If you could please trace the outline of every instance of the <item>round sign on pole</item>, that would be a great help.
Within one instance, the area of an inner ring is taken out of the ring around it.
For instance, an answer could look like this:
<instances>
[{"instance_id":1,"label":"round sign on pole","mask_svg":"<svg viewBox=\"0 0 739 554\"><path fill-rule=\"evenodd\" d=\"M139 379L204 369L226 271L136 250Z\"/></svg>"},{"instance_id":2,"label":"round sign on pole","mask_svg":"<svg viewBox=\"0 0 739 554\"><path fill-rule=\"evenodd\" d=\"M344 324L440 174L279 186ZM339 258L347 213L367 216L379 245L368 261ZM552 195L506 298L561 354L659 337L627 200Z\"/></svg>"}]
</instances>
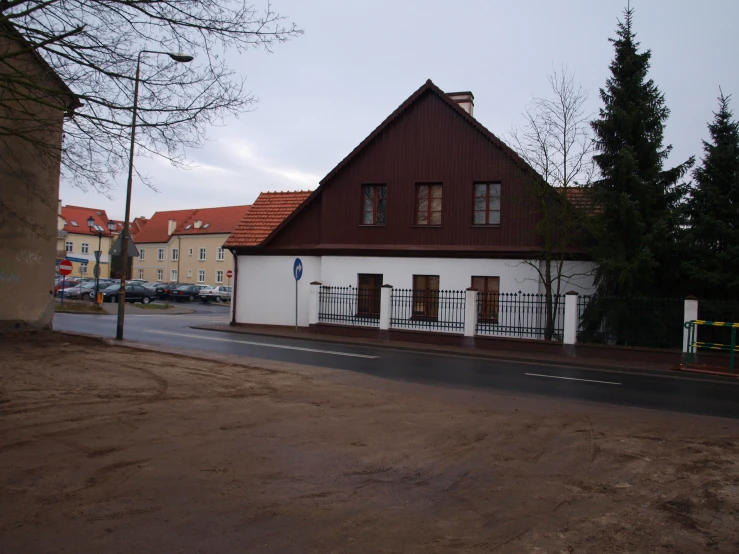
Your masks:
<instances>
[{"instance_id":1,"label":"round sign on pole","mask_svg":"<svg viewBox=\"0 0 739 554\"><path fill-rule=\"evenodd\" d=\"M231 279L233 275L233 271L231 270L227 270L226 274L227 278Z\"/></svg>"},{"instance_id":2,"label":"round sign on pole","mask_svg":"<svg viewBox=\"0 0 739 554\"><path fill-rule=\"evenodd\" d=\"M303 266L301 261L300 258L296 258L294 263L293 272L295 280L298 281L301 279L303 271Z\"/></svg>"},{"instance_id":3,"label":"round sign on pole","mask_svg":"<svg viewBox=\"0 0 739 554\"><path fill-rule=\"evenodd\" d=\"M68 260L62 260L59 264L59 273L64 276L66 276L72 273L73 267L73 263Z\"/></svg>"}]
</instances>

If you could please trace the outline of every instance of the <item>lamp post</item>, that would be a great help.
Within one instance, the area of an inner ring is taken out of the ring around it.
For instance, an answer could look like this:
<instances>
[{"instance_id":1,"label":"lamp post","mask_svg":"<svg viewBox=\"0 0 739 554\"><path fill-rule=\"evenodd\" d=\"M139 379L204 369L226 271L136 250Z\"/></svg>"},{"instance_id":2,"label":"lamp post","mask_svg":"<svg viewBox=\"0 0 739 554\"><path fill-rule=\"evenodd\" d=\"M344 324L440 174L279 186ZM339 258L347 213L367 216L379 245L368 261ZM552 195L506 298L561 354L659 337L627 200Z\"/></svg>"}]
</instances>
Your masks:
<instances>
[{"instance_id":1,"label":"lamp post","mask_svg":"<svg viewBox=\"0 0 739 554\"><path fill-rule=\"evenodd\" d=\"M99 239L97 251L95 253L95 257L96 261L94 269L95 283L95 302L97 303L99 288L100 267L101 247L101 240L106 231L102 227L96 226L95 221L93 216L90 216L87 221L88 227L90 231L97 235ZM110 219L107 224L109 235L115 230L115 223Z\"/></svg>"},{"instance_id":2,"label":"lamp post","mask_svg":"<svg viewBox=\"0 0 739 554\"><path fill-rule=\"evenodd\" d=\"M135 81L133 110L131 128L129 162L124 221L121 234L123 270L120 283L119 302L117 318L116 340L122 340L123 336L126 298L125 299L126 277L128 266L128 253L129 225L132 185L136 125L137 115L141 56L145 54L167 55L176 62L183 63L191 62L194 58L190 54L143 50L138 53Z\"/></svg>"}]
</instances>

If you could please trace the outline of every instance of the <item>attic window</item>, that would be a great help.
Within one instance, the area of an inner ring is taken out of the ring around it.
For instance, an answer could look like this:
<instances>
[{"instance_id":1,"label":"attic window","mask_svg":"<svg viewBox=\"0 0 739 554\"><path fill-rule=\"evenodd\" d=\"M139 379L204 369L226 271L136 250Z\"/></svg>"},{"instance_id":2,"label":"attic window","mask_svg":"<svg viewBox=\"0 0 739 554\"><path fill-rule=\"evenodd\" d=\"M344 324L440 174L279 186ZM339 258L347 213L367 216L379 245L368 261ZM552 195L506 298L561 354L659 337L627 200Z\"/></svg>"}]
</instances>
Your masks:
<instances>
[{"instance_id":1,"label":"attic window","mask_svg":"<svg viewBox=\"0 0 739 554\"><path fill-rule=\"evenodd\" d=\"M71 221L72 226L77 227L78 227L78 225L76 221L72 220Z\"/></svg>"},{"instance_id":2,"label":"attic window","mask_svg":"<svg viewBox=\"0 0 739 554\"><path fill-rule=\"evenodd\" d=\"M202 228L205 229L207 229L208 228L210 224L209 223L205 223L207 224L204 224Z\"/></svg>"},{"instance_id":3,"label":"attic window","mask_svg":"<svg viewBox=\"0 0 739 554\"><path fill-rule=\"evenodd\" d=\"M185 229L186 230L188 230L193 226L190 224L186 226Z\"/></svg>"}]
</instances>

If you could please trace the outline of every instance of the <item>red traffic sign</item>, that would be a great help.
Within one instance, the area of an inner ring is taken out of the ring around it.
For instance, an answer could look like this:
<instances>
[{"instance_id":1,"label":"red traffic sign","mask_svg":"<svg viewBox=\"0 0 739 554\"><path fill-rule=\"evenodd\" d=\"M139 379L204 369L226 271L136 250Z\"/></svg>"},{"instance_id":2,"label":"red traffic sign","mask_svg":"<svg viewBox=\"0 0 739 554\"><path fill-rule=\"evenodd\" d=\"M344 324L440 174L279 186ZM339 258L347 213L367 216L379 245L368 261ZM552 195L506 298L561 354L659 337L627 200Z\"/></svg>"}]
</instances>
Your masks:
<instances>
[{"instance_id":1,"label":"red traffic sign","mask_svg":"<svg viewBox=\"0 0 739 554\"><path fill-rule=\"evenodd\" d=\"M231 279L233 276L233 271L231 270L227 270L226 274L227 278Z\"/></svg>"},{"instance_id":2,"label":"red traffic sign","mask_svg":"<svg viewBox=\"0 0 739 554\"><path fill-rule=\"evenodd\" d=\"M62 260L59 264L59 273L64 276L66 276L72 273L73 267L73 263L68 260Z\"/></svg>"}]
</instances>

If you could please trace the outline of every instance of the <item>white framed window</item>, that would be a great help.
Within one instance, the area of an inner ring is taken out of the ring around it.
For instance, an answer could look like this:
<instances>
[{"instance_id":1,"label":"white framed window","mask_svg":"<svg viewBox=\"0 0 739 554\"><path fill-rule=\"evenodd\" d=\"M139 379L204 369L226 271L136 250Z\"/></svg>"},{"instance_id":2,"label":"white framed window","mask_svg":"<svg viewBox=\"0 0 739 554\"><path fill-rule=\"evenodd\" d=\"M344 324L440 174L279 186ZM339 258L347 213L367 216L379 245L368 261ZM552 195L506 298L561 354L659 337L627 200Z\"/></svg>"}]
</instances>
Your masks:
<instances>
[{"instance_id":1,"label":"white framed window","mask_svg":"<svg viewBox=\"0 0 739 554\"><path fill-rule=\"evenodd\" d=\"M84 254L89 254L89 243L81 243L81 253Z\"/></svg>"},{"instance_id":2,"label":"white framed window","mask_svg":"<svg viewBox=\"0 0 739 554\"><path fill-rule=\"evenodd\" d=\"M223 283L223 281L224 271L220 270L217 270L216 273L216 283Z\"/></svg>"},{"instance_id":3,"label":"white framed window","mask_svg":"<svg viewBox=\"0 0 739 554\"><path fill-rule=\"evenodd\" d=\"M87 274L88 270L88 268L87 264L81 264L79 267L79 271L80 275L85 274Z\"/></svg>"},{"instance_id":4,"label":"white framed window","mask_svg":"<svg viewBox=\"0 0 739 554\"><path fill-rule=\"evenodd\" d=\"M163 261L164 259L165 248L159 248L158 251L158 261Z\"/></svg>"},{"instance_id":5,"label":"white framed window","mask_svg":"<svg viewBox=\"0 0 739 554\"><path fill-rule=\"evenodd\" d=\"M198 270L198 282L200 283L204 283L205 281L205 270L201 269L202 270Z\"/></svg>"},{"instance_id":6,"label":"white framed window","mask_svg":"<svg viewBox=\"0 0 739 554\"><path fill-rule=\"evenodd\" d=\"M206 248L200 248L199 251L199 261L205 261L206 259Z\"/></svg>"},{"instance_id":7,"label":"white framed window","mask_svg":"<svg viewBox=\"0 0 739 554\"><path fill-rule=\"evenodd\" d=\"M73 247L74 243L72 241L69 241L65 242L65 252L69 253L73 253Z\"/></svg>"},{"instance_id":8,"label":"white framed window","mask_svg":"<svg viewBox=\"0 0 739 554\"><path fill-rule=\"evenodd\" d=\"M189 250L188 255L191 256L193 255L193 248L189 248Z\"/></svg>"},{"instance_id":9,"label":"white framed window","mask_svg":"<svg viewBox=\"0 0 739 554\"><path fill-rule=\"evenodd\" d=\"M171 251L171 260L173 261L177 261L179 256L179 249L177 248L172 248Z\"/></svg>"},{"instance_id":10,"label":"white framed window","mask_svg":"<svg viewBox=\"0 0 739 554\"><path fill-rule=\"evenodd\" d=\"M157 269L157 281L163 281L163 270L159 269L158 271Z\"/></svg>"},{"instance_id":11,"label":"white framed window","mask_svg":"<svg viewBox=\"0 0 739 554\"><path fill-rule=\"evenodd\" d=\"M172 282L176 282L178 279L178 270L174 269L172 270L171 271L171 280Z\"/></svg>"},{"instance_id":12,"label":"white framed window","mask_svg":"<svg viewBox=\"0 0 739 554\"><path fill-rule=\"evenodd\" d=\"M187 277L190 278L192 277L192 269L188 269L187 273Z\"/></svg>"},{"instance_id":13,"label":"white framed window","mask_svg":"<svg viewBox=\"0 0 739 554\"><path fill-rule=\"evenodd\" d=\"M145 249L141 248L139 251L139 260L143 261L144 259L145 261Z\"/></svg>"},{"instance_id":14,"label":"white framed window","mask_svg":"<svg viewBox=\"0 0 739 554\"><path fill-rule=\"evenodd\" d=\"M139 269L138 272L139 277L138 278L143 280L144 278L144 269Z\"/></svg>"},{"instance_id":15,"label":"white framed window","mask_svg":"<svg viewBox=\"0 0 739 554\"><path fill-rule=\"evenodd\" d=\"M217 251L217 261L221 261L225 260L225 250L223 247L219 247Z\"/></svg>"}]
</instances>

